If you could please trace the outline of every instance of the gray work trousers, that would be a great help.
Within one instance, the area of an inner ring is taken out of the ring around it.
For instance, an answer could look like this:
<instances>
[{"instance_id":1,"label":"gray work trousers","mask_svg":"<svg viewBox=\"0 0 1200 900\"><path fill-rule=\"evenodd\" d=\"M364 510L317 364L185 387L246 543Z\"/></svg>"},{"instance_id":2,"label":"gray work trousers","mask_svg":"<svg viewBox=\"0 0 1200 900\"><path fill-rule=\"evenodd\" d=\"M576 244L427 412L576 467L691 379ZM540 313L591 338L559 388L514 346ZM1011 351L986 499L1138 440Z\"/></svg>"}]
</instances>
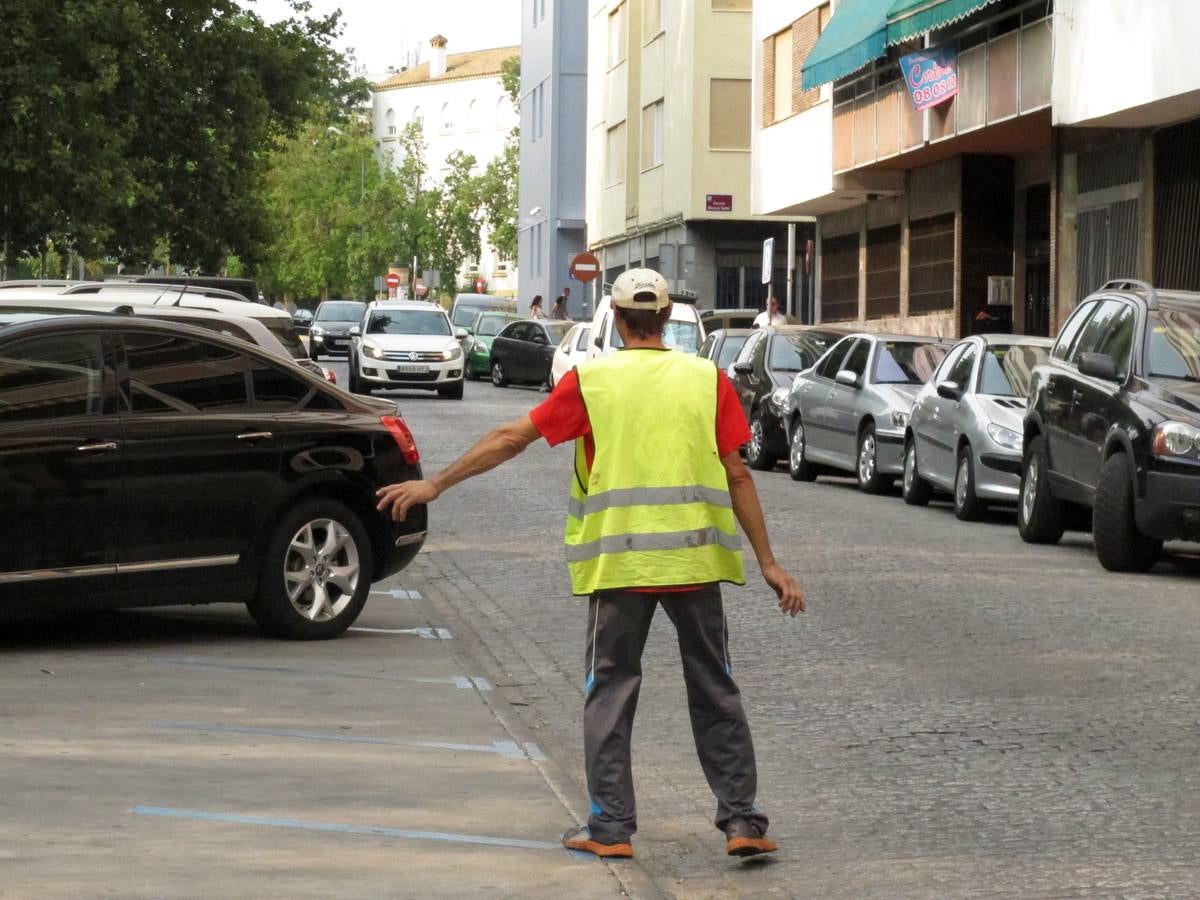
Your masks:
<instances>
[{"instance_id":1,"label":"gray work trousers","mask_svg":"<svg viewBox=\"0 0 1200 900\"><path fill-rule=\"evenodd\" d=\"M718 584L686 592L642 593L622 590L600 592L590 597L586 657L586 696L584 712L585 761L591 805L588 827L593 838L604 843L626 842L636 831L636 809L631 767L631 736L642 676L641 659L656 606L661 605L676 628L696 749L707 781L717 799L716 828L733 835L758 836L767 833L768 818L754 806L756 790L756 764L750 732L729 663L727 628Z\"/></svg>"}]
</instances>

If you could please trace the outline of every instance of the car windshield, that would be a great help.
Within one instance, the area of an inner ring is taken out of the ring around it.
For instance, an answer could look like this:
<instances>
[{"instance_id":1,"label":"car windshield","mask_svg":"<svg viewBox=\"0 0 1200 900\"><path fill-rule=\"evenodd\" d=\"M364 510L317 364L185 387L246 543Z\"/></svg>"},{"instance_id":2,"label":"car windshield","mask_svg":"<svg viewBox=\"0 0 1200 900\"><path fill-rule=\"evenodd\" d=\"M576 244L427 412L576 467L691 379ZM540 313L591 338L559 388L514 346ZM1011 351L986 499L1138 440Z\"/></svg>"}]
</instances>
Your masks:
<instances>
[{"instance_id":1,"label":"car windshield","mask_svg":"<svg viewBox=\"0 0 1200 900\"><path fill-rule=\"evenodd\" d=\"M779 334L772 340L769 365L772 370L798 372L811 367L821 357L835 340L815 334Z\"/></svg>"},{"instance_id":2,"label":"car windshield","mask_svg":"<svg viewBox=\"0 0 1200 900\"><path fill-rule=\"evenodd\" d=\"M430 310L404 309L400 310L374 311L371 315L366 330L366 334L419 335L449 336L451 331L445 315L440 311Z\"/></svg>"},{"instance_id":3,"label":"car windshield","mask_svg":"<svg viewBox=\"0 0 1200 900\"><path fill-rule=\"evenodd\" d=\"M716 362L718 368L724 369L734 362L747 339L748 335L729 335L725 339L720 349Z\"/></svg>"},{"instance_id":4,"label":"car windshield","mask_svg":"<svg viewBox=\"0 0 1200 900\"><path fill-rule=\"evenodd\" d=\"M908 341L886 341L880 343L877 357L875 384L906 384L919 385L925 383L946 355L947 347L937 344L925 344Z\"/></svg>"},{"instance_id":5,"label":"car windshield","mask_svg":"<svg viewBox=\"0 0 1200 900\"><path fill-rule=\"evenodd\" d=\"M512 319L501 316L481 316L478 320L475 330L475 334L479 336L496 336Z\"/></svg>"},{"instance_id":6,"label":"car windshield","mask_svg":"<svg viewBox=\"0 0 1200 900\"><path fill-rule=\"evenodd\" d=\"M562 341L565 337L568 331L573 327L574 323L567 321L562 322L544 322L543 324L550 337L551 342L556 344Z\"/></svg>"},{"instance_id":7,"label":"car windshield","mask_svg":"<svg viewBox=\"0 0 1200 900\"><path fill-rule=\"evenodd\" d=\"M1049 356L1049 348L1029 345L989 345L983 360L979 389L980 394L1010 397L1026 397L1034 368L1046 362Z\"/></svg>"},{"instance_id":8,"label":"car windshield","mask_svg":"<svg viewBox=\"0 0 1200 900\"><path fill-rule=\"evenodd\" d=\"M698 325L693 322L671 320L667 324L663 334L663 342L670 349L693 353L698 352L700 342ZM611 326L611 341L612 347L618 349L623 348L624 344L614 321Z\"/></svg>"},{"instance_id":9,"label":"car windshield","mask_svg":"<svg viewBox=\"0 0 1200 900\"><path fill-rule=\"evenodd\" d=\"M1146 346L1146 371L1148 376L1196 382L1200 380L1200 311L1165 307L1151 313Z\"/></svg>"},{"instance_id":10,"label":"car windshield","mask_svg":"<svg viewBox=\"0 0 1200 900\"><path fill-rule=\"evenodd\" d=\"M365 303L353 301L327 302L322 304L316 316L316 321L358 322L365 308Z\"/></svg>"},{"instance_id":11,"label":"car windshield","mask_svg":"<svg viewBox=\"0 0 1200 900\"><path fill-rule=\"evenodd\" d=\"M469 326L476 316L483 310L489 308L489 305L479 304L467 304L459 303L455 309L452 317L455 326L462 327ZM493 304L490 308L494 308Z\"/></svg>"}]
</instances>

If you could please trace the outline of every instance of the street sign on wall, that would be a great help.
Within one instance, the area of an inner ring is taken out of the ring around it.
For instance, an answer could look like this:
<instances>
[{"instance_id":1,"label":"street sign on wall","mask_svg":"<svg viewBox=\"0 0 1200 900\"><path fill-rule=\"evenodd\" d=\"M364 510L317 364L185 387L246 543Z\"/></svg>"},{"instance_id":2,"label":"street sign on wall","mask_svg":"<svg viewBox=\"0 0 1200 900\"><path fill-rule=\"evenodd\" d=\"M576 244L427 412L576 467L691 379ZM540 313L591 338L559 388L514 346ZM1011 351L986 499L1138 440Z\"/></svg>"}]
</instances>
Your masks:
<instances>
[{"instance_id":1,"label":"street sign on wall","mask_svg":"<svg viewBox=\"0 0 1200 900\"><path fill-rule=\"evenodd\" d=\"M708 194L706 197L706 211L719 212L733 212L733 196L728 194Z\"/></svg>"},{"instance_id":2,"label":"street sign on wall","mask_svg":"<svg viewBox=\"0 0 1200 900\"><path fill-rule=\"evenodd\" d=\"M769 284L772 279L774 248L775 240L773 237L764 240L763 245L762 270L762 284Z\"/></svg>"}]
</instances>

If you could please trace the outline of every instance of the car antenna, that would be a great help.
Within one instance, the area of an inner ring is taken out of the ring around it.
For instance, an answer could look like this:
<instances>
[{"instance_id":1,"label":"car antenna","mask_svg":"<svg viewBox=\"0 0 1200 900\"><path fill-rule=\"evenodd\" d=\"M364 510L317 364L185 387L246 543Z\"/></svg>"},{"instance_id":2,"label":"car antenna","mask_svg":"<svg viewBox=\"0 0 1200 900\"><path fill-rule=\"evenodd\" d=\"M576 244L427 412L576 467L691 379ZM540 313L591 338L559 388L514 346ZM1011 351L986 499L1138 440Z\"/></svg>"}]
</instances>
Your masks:
<instances>
[{"instance_id":1,"label":"car antenna","mask_svg":"<svg viewBox=\"0 0 1200 900\"><path fill-rule=\"evenodd\" d=\"M172 306L179 307L187 289L190 283L186 276L184 282L180 287L179 294Z\"/></svg>"}]
</instances>

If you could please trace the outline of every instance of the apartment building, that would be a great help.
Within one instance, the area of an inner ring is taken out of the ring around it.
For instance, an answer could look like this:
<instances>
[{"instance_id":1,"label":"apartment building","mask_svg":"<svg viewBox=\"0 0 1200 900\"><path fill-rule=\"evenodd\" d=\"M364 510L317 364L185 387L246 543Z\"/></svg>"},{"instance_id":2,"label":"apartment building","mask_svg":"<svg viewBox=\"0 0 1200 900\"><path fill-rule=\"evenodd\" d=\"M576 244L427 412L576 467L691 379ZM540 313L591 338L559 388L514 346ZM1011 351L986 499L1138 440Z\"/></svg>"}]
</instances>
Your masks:
<instances>
[{"instance_id":1,"label":"apartment building","mask_svg":"<svg viewBox=\"0 0 1200 900\"><path fill-rule=\"evenodd\" d=\"M675 289L694 291L704 307L760 307L771 289L782 299L786 292L786 224L795 217L754 217L751 194L751 0L589 0L587 130L587 231L590 248L600 257L607 285L625 268L642 265L660 269ZM776 237L772 285L763 285L763 241ZM811 234L801 233L801 247Z\"/></svg>"},{"instance_id":2,"label":"apartment building","mask_svg":"<svg viewBox=\"0 0 1200 900\"><path fill-rule=\"evenodd\" d=\"M1079 299L1113 277L1140 277L1170 287L1200 287L1200 264L1190 249L1200 220L1200 71L1188 64L1188 42L1200 20L1200 8L1186 0L1166 0L1151 7L1133 0L841 0L832 4L763 0L755 5L755 212L811 214L817 216L817 315L826 323L954 336L992 330L1051 335ZM813 165L789 166L796 152L808 152ZM778 99L797 69L790 98Z\"/></svg>"},{"instance_id":3,"label":"apartment building","mask_svg":"<svg viewBox=\"0 0 1200 900\"><path fill-rule=\"evenodd\" d=\"M569 311L574 317L589 314L588 293L569 279L569 261L585 249L585 197L587 134L586 130L588 10L579 0L522 0L520 176L518 227L518 263L521 273L520 307L526 311L533 296L540 295L546 300L546 309L566 285L574 288Z\"/></svg>"},{"instance_id":4,"label":"apartment building","mask_svg":"<svg viewBox=\"0 0 1200 900\"><path fill-rule=\"evenodd\" d=\"M452 54L447 53L448 40L439 34L430 41L430 60L395 73L375 86L372 99L373 130L382 163L400 164L397 152L399 136L410 121L421 124L426 144L426 164L431 177L438 181L448 173L447 159L455 150L473 155L479 172L501 154L511 130L518 124L516 111L499 78L503 61L520 54L520 47L504 47ZM516 295L517 279L515 261L498 258L489 244L486 228L481 235L480 259L470 260L458 275L459 283L481 279L487 291L503 295Z\"/></svg>"}]
</instances>

